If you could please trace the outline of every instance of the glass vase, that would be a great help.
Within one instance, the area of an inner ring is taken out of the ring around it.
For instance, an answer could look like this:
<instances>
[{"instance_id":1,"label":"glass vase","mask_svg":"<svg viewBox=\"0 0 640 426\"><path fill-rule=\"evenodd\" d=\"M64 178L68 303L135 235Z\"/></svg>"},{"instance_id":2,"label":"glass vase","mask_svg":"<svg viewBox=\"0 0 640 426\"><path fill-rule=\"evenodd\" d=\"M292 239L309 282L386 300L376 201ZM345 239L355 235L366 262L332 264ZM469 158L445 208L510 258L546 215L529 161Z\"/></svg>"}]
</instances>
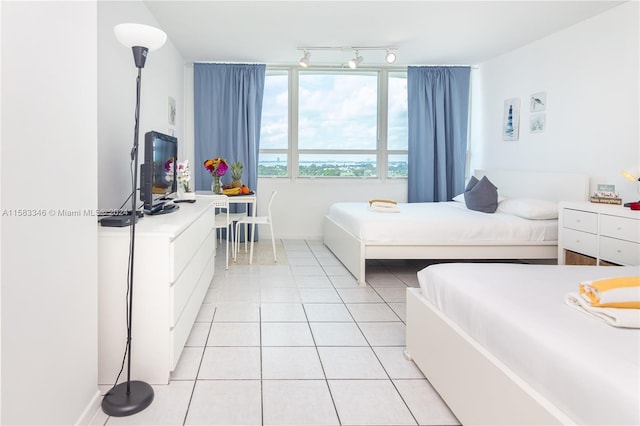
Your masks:
<instances>
[{"instance_id":1,"label":"glass vase","mask_svg":"<svg viewBox=\"0 0 640 426\"><path fill-rule=\"evenodd\" d=\"M220 176L215 175L214 177L213 175L212 188L212 192L215 194L222 194L221 186L220 181Z\"/></svg>"}]
</instances>

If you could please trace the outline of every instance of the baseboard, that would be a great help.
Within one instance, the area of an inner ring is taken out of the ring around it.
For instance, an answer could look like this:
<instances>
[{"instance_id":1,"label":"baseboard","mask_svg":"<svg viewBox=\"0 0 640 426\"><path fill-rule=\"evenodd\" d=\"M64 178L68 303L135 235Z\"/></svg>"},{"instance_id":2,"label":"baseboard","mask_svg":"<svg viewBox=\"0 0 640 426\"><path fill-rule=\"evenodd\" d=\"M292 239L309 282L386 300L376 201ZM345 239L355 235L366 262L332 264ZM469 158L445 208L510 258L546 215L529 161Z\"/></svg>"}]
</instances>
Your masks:
<instances>
[{"instance_id":1,"label":"baseboard","mask_svg":"<svg viewBox=\"0 0 640 426\"><path fill-rule=\"evenodd\" d=\"M97 389L95 394L88 405L85 409L76 423L76 425L91 425L94 419L101 409L102 393Z\"/></svg>"}]
</instances>

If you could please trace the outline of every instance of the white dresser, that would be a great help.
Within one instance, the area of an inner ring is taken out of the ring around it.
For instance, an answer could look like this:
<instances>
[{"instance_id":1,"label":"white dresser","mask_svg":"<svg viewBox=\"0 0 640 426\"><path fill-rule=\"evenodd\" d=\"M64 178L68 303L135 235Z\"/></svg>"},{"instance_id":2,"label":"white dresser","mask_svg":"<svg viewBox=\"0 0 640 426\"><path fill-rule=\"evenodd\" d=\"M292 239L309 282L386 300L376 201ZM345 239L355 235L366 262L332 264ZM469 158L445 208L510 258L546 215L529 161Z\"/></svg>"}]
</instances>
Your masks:
<instances>
[{"instance_id":1,"label":"white dresser","mask_svg":"<svg viewBox=\"0 0 640 426\"><path fill-rule=\"evenodd\" d=\"M214 255L215 245L214 212L212 205L205 199L199 199L195 204L181 203L178 211L162 215L144 216L136 224L132 330L132 359L131 380L144 380L151 384L167 384L178 361L214 274ZM114 384L122 362L126 343L126 294L130 228L117 228L99 227L99 260L98 264L99 298L99 384ZM126 380L126 366L120 380Z\"/></svg>"},{"instance_id":2,"label":"white dresser","mask_svg":"<svg viewBox=\"0 0 640 426\"><path fill-rule=\"evenodd\" d=\"M605 265L609 264L624 265L640 265L640 211L633 211L622 206L591 203L560 202L559 220L558 264L582 264Z\"/></svg>"}]
</instances>

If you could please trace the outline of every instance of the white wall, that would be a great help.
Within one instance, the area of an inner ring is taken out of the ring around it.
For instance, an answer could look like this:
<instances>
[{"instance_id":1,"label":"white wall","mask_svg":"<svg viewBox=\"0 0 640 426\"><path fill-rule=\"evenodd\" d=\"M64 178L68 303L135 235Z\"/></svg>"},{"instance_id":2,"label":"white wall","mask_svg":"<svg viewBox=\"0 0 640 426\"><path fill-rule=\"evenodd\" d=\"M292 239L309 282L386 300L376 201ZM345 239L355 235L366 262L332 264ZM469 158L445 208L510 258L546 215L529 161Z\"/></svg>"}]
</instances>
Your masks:
<instances>
[{"instance_id":1,"label":"white wall","mask_svg":"<svg viewBox=\"0 0 640 426\"><path fill-rule=\"evenodd\" d=\"M640 197L634 184L624 179L620 174L621 169L633 169L640 174L639 101L639 2L626 3L581 23L482 64L477 71L472 114L472 168L490 168L528 169L582 173L590 175L592 190L597 183L614 183L625 201L636 200ZM512 142L503 141L501 132L504 99L521 97L520 139ZM534 134L529 132L529 96L537 92L547 92L546 132Z\"/></svg>"},{"instance_id":2,"label":"white wall","mask_svg":"<svg viewBox=\"0 0 640 426\"><path fill-rule=\"evenodd\" d=\"M98 143L99 162L98 167L98 200L100 209L114 209L120 207L127 197L131 189L130 154L133 143L137 68L134 63L132 52L117 41L113 32L114 26L120 23L131 22L160 27L142 1L107 2L98 2L98 98L99 102ZM174 135L179 139L179 158L182 158L183 145L184 77L184 60L168 38L166 45L158 50L149 52L146 64L142 71L141 88L139 158L142 164L144 156L144 134L151 130ZM175 98L177 113L175 126L170 125L168 117L168 97ZM125 209L131 207L127 202Z\"/></svg>"},{"instance_id":3,"label":"white wall","mask_svg":"<svg viewBox=\"0 0 640 426\"><path fill-rule=\"evenodd\" d=\"M86 409L98 398L97 379L97 223L93 215L67 216L62 211L75 212L94 211L97 207L97 75L96 34L97 7L95 2L5 2L1 5L2 57L2 160L2 309L1 424L73 424L86 418Z\"/></svg>"}]
</instances>

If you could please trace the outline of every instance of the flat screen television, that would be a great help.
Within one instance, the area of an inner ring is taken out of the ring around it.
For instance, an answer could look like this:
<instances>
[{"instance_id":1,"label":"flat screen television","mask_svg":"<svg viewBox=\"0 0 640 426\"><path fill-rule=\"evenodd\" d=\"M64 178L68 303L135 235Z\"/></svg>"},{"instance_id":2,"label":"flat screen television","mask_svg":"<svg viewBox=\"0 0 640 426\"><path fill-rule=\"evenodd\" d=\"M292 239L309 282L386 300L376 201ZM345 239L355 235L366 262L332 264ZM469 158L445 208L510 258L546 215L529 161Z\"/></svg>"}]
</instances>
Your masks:
<instances>
[{"instance_id":1,"label":"flat screen television","mask_svg":"<svg viewBox=\"0 0 640 426\"><path fill-rule=\"evenodd\" d=\"M154 131L150 131L145 134L144 152L144 162L141 166L140 187L140 198L144 205L144 210L148 212L157 212L161 199L168 199L171 194L177 191L176 167L177 159L177 138Z\"/></svg>"}]
</instances>

